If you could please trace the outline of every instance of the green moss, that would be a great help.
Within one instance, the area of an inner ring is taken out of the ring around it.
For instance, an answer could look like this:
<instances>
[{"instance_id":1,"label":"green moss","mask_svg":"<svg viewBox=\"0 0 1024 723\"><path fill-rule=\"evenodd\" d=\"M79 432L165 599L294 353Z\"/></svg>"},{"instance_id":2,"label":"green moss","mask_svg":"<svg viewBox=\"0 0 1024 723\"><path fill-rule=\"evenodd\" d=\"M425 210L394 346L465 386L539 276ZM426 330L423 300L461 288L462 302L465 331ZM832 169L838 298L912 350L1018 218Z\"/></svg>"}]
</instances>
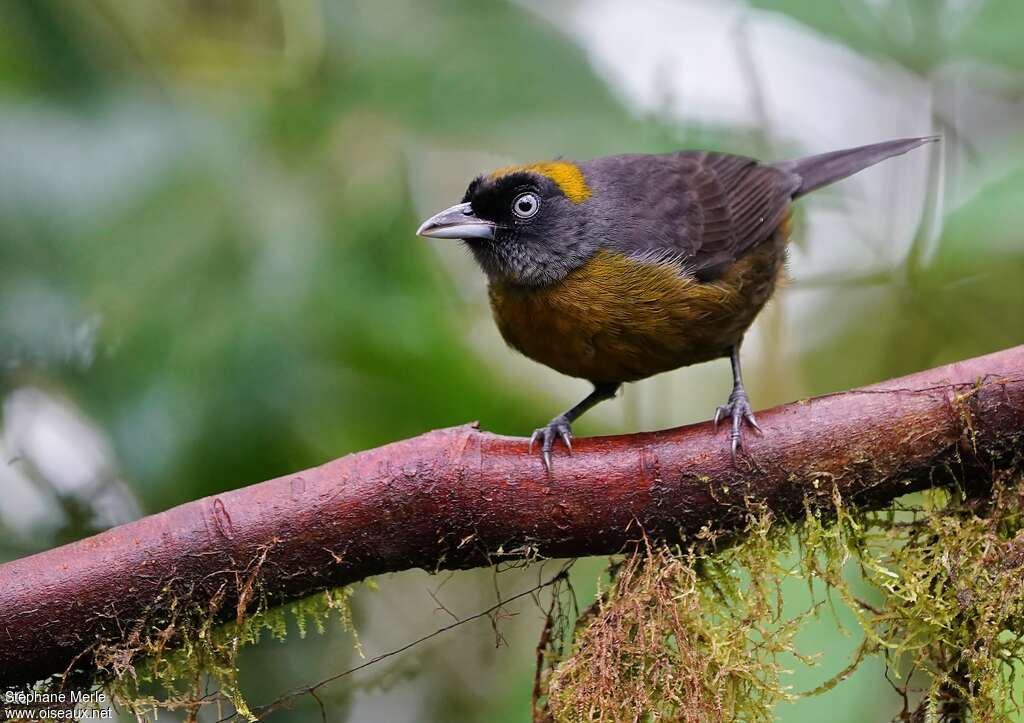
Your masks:
<instances>
[{"instance_id":1,"label":"green moss","mask_svg":"<svg viewBox=\"0 0 1024 723\"><path fill-rule=\"evenodd\" d=\"M871 656L884 657L906 719L997 721L1019 712L1020 694L1014 688L1015 672L1024 661L1024 526L1021 521L1024 480L1008 473L992 480L985 499L968 499L957 489L936 489L913 497L914 504L871 513L858 512L834 491L826 514L809 499L801 524L779 524L765 511L752 507L740 545L713 553L714 534L708 530L689 548L646 546L613 567L613 582L568 633L570 639L548 642L548 664L554 669L538 694L547 701L543 713L556 721L732 721L771 721L777 702L825 693L840 684ZM814 690L797 693L786 684L788 655L809 665L815 662L794 647L794 637L805 620L827 603L848 606L859 623L864 637L846 668ZM810 609L784 617L780 586L786 577L804 578L814 594ZM873 589L868 601L857 595L846 572L859 567L861 580ZM823 478L812 493L818 501L834 485ZM890 690L886 680L879 680L880 689Z\"/></svg>"},{"instance_id":2,"label":"green moss","mask_svg":"<svg viewBox=\"0 0 1024 723\"><path fill-rule=\"evenodd\" d=\"M797 654L792 641L804 616L782 620L780 583L790 572L779 566L777 551L784 543L768 512L755 511L748 520L746 542L715 555L703 554L697 544L686 549L646 546L616 569L614 584L582 618L571 653L554 672L548 684L549 707L558 721L627 720L770 720L775 703L794 697L782 683L781 655ZM713 534L705 529L701 543L712 541Z\"/></svg>"},{"instance_id":3,"label":"green moss","mask_svg":"<svg viewBox=\"0 0 1024 723\"><path fill-rule=\"evenodd\" d=\"M246 604L240 604L237 618L223 625L215 622L221 601L214 598L207 610L180 610L173 600L170 605L172 622L146 636L134 634L123 644L104 648L96 652L96 663L111 700L141 720L156 719L161 710L185 710L192 721L201 707L228 703L242 716L255 720L239 686L237 658L242 647L257 643L266 636L283 641L288 633L288 619L292 619L301 638L311 627L322 634L329 619L336 619L345 631L352 633L357 650L362 654L353 624L350 599L354 589L345 587L325 591L282 607L272 608L265 599L259 599L254 613L245 614ZM252 576L241 592L242 601L254 597ZM213 682L217 695L208 695L207 682Z\"/></svg>"},{"instance_id":4,"label":"green moss","mask_svg":"<svg viewBox=\"0 0 1024 723\"><path fill-rule=\"evenodd\" d=\"M846 588L837 586L859 614L872 652L885 655L893 670L914 670L924 674L927 683L919 692L924 698L917 707L939 719L961 719L966 711L977 721L1003 720L1019 709L1020 701L1013 688L1013 672L1024 651L1020 635L1024 630L1024 589L1020 583L1024 565L1024 535L1022 531L1020 505L1024 486L1019 479L997 478L989 500L967 500L955 492L936 490L923 496L923 504L901 516L873 515L859 532L857 554L863 577L883 596L883 606L858 605ZM915 692L906 682L900 686L908 693Z\"/></svg>"}]
</instances>

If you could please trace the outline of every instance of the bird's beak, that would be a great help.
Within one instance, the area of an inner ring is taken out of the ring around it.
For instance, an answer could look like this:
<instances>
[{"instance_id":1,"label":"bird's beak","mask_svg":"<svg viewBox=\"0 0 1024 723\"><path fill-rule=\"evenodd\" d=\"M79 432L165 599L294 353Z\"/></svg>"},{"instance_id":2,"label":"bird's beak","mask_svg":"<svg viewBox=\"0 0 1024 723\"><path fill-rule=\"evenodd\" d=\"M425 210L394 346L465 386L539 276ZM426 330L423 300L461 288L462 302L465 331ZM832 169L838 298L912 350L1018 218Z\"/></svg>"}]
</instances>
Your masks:
<instances>
[{"instance_id":1,"label":"bird's beak","mask_svg":"<svg viewBox=\"0 0 1024 723\"><path fill-rule=\"evenodd\" d=\"M470 203L461 203L438 213L425 221L416 232L419 236L435 238L458 239L476 238L485 239L494 239L495 224L475 216Z\"/></svg>"}]
</instances>

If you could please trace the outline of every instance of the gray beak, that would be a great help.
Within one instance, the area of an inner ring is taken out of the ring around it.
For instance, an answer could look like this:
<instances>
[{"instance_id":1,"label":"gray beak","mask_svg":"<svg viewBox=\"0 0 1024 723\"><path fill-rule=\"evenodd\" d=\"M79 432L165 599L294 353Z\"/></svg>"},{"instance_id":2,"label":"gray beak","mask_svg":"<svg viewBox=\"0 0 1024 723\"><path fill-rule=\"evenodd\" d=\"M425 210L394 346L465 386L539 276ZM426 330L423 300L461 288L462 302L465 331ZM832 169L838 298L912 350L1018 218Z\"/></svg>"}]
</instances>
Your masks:
<instances>
[{"instance_id":1,"label":"gray beak","mask_svg":"<svg viewBox=\"0 0 1024 723\"><path fill-rule=\"evenodd\" d=\"M474 215L470 203L461 203L438 213L425 221L416 232L419 236L435 238L456 239L466 239L470 238L493 239L495 227L494 223L480 219Z\"/></svg>"}]
</instances>

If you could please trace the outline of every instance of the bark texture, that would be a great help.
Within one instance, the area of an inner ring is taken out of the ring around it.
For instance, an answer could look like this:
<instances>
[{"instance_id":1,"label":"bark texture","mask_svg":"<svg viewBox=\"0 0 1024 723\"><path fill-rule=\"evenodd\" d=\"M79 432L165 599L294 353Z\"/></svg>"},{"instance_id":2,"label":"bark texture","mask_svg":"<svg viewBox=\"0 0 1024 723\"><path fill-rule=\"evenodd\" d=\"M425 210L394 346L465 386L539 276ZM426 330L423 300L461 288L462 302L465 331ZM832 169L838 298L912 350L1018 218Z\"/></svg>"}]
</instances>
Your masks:
<instances>
[{"instance_id":1,"label":"bark texture","mask_svg":"<svg viewBox=\"0 0 1024 723\"><path fill-rule=\"evenodd\" d=\"M749 501L764 503L782 517L801 517L806 500L827 511L836 488L848 502L867 507L881 507L900 495L931 485L991 478L992 467L1020 463L1024 423L1024 346L855 390L798 402L757 414L765 435L746 434L746 452L733 464L725 430L716 433L708 423L659 432L577 440L571 457L558 449L551 476L523 440L484 433L470 425L441 430L335 460L319 467L191 502L68 545L0 566L0 688L21 685L73 668L89 669L91 650L99 643L115 643L166 623L169 602L203 609L216 599L220 616L232 617L253 600L252 589L275 605L377 574L411 568L468 568L518 556L569 557L617 553L641 535L681 541L707 525L724 532L742 527Z\"/></svg>"}]
</instances>

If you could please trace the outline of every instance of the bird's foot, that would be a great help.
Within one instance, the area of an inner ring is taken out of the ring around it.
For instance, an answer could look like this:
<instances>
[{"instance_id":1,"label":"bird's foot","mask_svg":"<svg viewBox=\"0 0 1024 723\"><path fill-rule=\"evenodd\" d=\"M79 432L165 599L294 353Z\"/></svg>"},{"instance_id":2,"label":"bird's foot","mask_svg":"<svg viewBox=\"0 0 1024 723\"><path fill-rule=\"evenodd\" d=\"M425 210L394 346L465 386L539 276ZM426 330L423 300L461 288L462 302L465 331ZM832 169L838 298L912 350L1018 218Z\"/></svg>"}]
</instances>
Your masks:
<instances>
[{"instance_id":1,"label":"bird's foot","mask_svg":"<svg viewBox=\"0 0 1024 723\"><path fill-rule=\"evenodd\" d=\"M541 455L546 469L549 474L552 468L551 455L555 439L560 439L571 453L573 436L570 423L563 414L552 419L545 427L536 429L531 436L529 444L529 452L531 453L536 442L541 441Z\"/></svg>"},{"instance_id":2,"label":"bird's foot","mask_svg":"<svg viewBox=\"0 0 1024 723\"><path fill-rule=\"evenodd\" d=\"M731 417L731 430L730 435L732 456L735 461L737 451L742 447L742 425L744 421L759 433L763 433L755 418L747 394L742 386L736 386L730 395L728 403L717 408L714 418L714 425L716 430L720 421L726 417Z\"/></svg>"}]
</instances>

